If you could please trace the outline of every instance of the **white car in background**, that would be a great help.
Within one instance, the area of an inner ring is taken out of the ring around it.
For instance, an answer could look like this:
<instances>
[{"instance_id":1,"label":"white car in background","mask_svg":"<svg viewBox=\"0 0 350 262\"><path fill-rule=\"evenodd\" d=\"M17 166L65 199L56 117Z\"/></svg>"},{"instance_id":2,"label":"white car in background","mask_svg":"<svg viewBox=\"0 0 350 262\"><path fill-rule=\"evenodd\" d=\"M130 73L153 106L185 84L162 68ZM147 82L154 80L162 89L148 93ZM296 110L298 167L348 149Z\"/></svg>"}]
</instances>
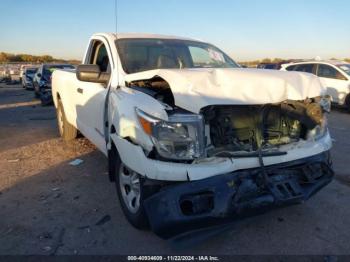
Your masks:
<instances>
[{"instance_id":1,"label":"white car in background","mask_svg":"<svg viewBox=\"0 0 350 262\"><path fill-rule=\"evenodd\" d=\"M311 73L318 76L320 78L321 82L327 89L327 94L331 96L332 102L346 107L350 111L350 63L342 61L334 60L328 61L312 61L292 63L282 65L281 70L286 71L295 71Z\"/></svg>"}]
</instances>

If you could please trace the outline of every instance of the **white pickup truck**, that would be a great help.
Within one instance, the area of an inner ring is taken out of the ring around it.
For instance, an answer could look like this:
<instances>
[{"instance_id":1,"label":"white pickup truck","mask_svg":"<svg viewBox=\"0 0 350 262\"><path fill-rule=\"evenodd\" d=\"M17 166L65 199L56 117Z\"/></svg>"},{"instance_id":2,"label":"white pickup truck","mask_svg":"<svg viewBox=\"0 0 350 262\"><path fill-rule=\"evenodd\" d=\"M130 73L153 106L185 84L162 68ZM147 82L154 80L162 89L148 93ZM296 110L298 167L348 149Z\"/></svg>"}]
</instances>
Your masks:
<instances>
[{"instance_id":1,"label":"white pickup truck","mask_svg":"<svg viewBox=\"0 0 350 262\"><path fill-rule=\"evenodd\" d=\"M92 36L82 64L75 70L56 70L52 77L52 93L56 109L60 134L66 140L74 139L79 131L108 157L110 180L115 182L122 209L130 223L139 228L150 226L155 233L164 238L168 238L186 231L209 225L226 222L239 217L252 214L283 205L303 202L331 181L333 174L329 152L332 143L327 127L326 112L330 112L330 99L324 95L325 90L316 76L304 73L240 68L230 57L213 45L193 39L147 34L116 34L100 33Z\"/></svg>"}]
</instances>

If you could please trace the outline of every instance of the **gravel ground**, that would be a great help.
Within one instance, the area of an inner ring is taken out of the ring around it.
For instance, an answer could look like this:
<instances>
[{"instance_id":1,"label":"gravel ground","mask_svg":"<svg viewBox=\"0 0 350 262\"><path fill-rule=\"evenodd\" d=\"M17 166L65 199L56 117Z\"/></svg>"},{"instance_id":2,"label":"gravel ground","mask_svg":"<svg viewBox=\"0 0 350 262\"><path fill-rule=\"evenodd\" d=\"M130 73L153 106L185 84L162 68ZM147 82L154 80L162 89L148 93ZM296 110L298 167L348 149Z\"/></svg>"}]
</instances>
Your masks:
<instances>
[{"instance_id":1,"label":"gravel ground","mask_svg":"<svg viewBox=\"0 0 350 262\"><path fill-rule=\"evenodd\" d=\"M330 116L331 133L334 138L333 158L336 174L334 181L305 204L281 209L235 223L231 229L200 241L190 238L183 242L175 244L160 239L151 232L136 230L128 224L121 211L113 184L108 182L106 158L85 139L81 138L67 144L58 137L54 107L41 107L32 92L24 90L17 86L0 86L0 254L106 254L208 254L213 255L236 254L312 254L316 255L335 254L350 254L350 204L350 168L349 163L350 143L348 138L350 126L350 114L335 109ZM74 167L68 163L77 158L82 159L83 163Z\"/></svg>"}]
</instances>

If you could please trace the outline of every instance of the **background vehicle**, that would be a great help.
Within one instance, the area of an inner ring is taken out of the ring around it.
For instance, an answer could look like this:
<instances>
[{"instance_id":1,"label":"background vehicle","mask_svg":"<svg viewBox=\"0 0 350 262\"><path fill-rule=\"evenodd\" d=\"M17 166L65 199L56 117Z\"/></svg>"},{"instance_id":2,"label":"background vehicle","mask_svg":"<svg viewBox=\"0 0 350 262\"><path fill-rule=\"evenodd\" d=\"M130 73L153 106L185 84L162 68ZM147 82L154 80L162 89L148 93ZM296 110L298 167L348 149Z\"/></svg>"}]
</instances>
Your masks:
<instances>
[{"instance_id":1,"label":"background vehicle","mask_svg":"<svg viewBox=\"0 0 350 262\"><path fill-rule=\"evenodd\" d=\"M56 69L72 69L76 68L72 65L68 64L42 64L38 69L33 79L33 84L34 88L35 96L41 99L42 105L47 105L52 103L51 88L51 78L52 72Z\"/></svg>"},{"instance_id":2,"label":"background vehicle","mask_svg":"<svg viewBox=\"0 0 350 262\"><path fill-rule=\"evenodd\" d=\"M32 67L28 67L24 69L22 76L22 87L26 89L34 89L33 84L33 80L34 76L36 73L38 69L39 68Z\"/></svg>"},{"instance_id":3,"label":"background vehicle","mask_svg":"<svg viewBox=\"0 0 350 262\"><path fill-rule=\"evenodd\" d=\"M260 69L265 69L276 70L280 70L283 64L289 63L292 61L290 60L284 60L286 61L282 61L275 63L261 63L257 65L257 68Z\"/></svg>"},{"instance_id":4,"label":"background vehicle","mask_svg":"<svg viewBox=\"0 0 350 262\"><path fill-rule=\"evenodd\" d=\"M257 65L257 68L260 69L264 69L279 70L281 67L281 63L261 63Z\"/></svg>"},{"instance_id":5,"label":"background vehicle","mask_svg":"<svg viewBox=\"0 0 350 262\"><path fill-rule=\"evenodd\" d=\"M331 60L329 61L309 61L294 63L287 64L283 65L281 70L305 72L313 74L318 76L323 84L327 89L327 94L331 96L332 102L348 108L350 112L350 64L342 61Z\"/></svg>"},{"instance_id":6,"label":"background vehicle","mask_svg":"<svg viewBox=\"0 0 350 262\"><path fill-rule=\"evenodd\" d=\"M21 82L22 82L24 73L26 68L29 66L26 65L22 65L20 66L19 77Z\"/></svg>"},{"instance_id":7,"label":"background vehicle","mask_svg":"<svg viewBox=\"0 0 350 262\"><path fill-rule=\"evenodd\" d=\"M66 140L75 139L78 130L108 157L110 181L114 181L123 212L131 224L138 228L145 228L149 222L153 231L165 239L190 229L196 229L206 223L217 223L236 216L282 205L303 202L331 181L333 174L329 154L331 141L327 126L326 116L330 103L322 94L324 90L317 77L305 73L240 68L232 59L213 45L191 39L167 36L140 34L96 34L91 38L83 62L76 70L55 70L52 80L52 94L57 113L58 126L61 136Z\"/></svg>"}]
</instances>

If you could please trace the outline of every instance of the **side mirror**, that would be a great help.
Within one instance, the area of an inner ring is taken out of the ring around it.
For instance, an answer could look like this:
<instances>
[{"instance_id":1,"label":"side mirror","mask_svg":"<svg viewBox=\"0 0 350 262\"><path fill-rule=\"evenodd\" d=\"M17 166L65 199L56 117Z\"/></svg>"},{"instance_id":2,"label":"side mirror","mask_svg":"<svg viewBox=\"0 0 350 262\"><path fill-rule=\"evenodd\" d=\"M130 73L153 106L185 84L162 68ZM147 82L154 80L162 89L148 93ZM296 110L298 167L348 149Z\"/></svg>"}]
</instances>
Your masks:
<instances>
[{"instance_id":1,"label":"side mirror","mask_svg":"<svg viewBox=\"0 0 350 262\"><path fill-rule=\"evenodd\" d=\"M100 66L91 64L87 64L85 65L78 65L76 71L76 75L78 80L88 82L107 84L110 78L110 73L101 72L99 67Z\"/></svg>"},{"instance_id":2,"label":"side mirror","mask_svg":"<svg viewBox=\"0 0 350 262\"><path fill-rule=\"evenodd\" d=\"M37 75L37 77L41 78L39 77L43 76L39 73Z\"/></svg>"}]
</instances>

